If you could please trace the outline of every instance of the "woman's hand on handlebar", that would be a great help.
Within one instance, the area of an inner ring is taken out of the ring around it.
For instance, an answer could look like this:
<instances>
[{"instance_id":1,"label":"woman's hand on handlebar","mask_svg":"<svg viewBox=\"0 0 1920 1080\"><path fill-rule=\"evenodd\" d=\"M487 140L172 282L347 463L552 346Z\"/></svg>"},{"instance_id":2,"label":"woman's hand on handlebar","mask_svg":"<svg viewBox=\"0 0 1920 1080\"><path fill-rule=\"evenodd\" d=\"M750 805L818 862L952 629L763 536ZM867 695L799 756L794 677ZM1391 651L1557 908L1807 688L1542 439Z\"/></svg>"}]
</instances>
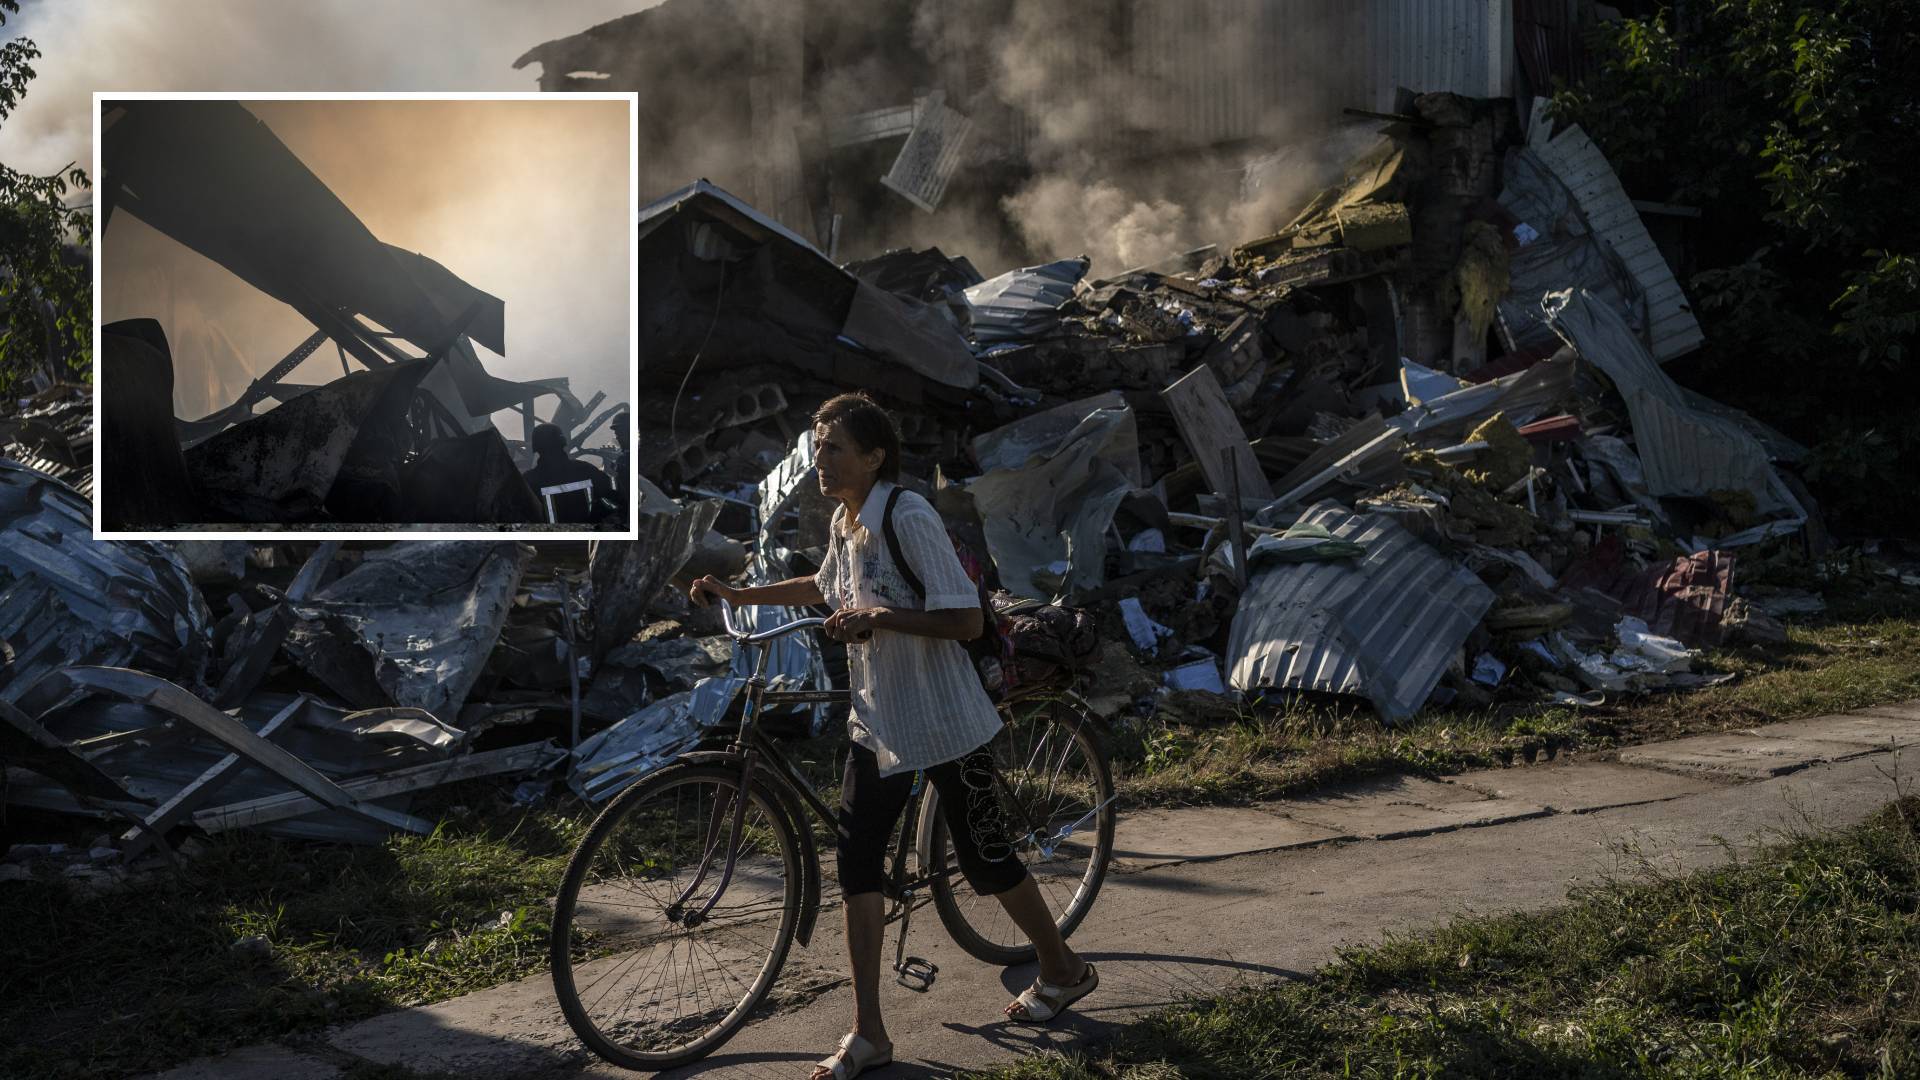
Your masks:
<instances>
[{"instance_id":1,"label":"woman's hand on handlebar","mask_svg":"<svg viewBox=\"0 0 1920 1080\"><path fill-rule=\"evenodd\" d=\"M704 607L708 605L707 595L717 596L737 606L740 590L732 588L710 574L693 581L688 590L688 598L694 605Z\"/></svg>"},{"instance_id":2,"label":"woman's hand on handlebar","mask_svg":"<svg viewBox=\"0 0 1920 1080\"><path fill-rule=\"evenodd\" d=\"M822 628L827 635L837 641L851 643L869 640L883 608L840 608L828 617Z\"/></svg>"}]
</instances>

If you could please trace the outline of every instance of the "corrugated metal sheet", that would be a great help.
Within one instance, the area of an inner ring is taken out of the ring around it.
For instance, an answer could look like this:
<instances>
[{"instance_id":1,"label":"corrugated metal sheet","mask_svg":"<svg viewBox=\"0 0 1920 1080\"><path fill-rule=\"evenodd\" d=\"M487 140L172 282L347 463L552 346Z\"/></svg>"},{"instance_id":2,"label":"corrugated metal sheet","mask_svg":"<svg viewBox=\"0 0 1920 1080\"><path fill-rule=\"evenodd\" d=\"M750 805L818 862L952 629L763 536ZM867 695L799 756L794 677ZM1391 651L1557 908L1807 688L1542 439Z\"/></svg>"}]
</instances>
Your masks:
<instances>
[{"instance_id":1,"label":"corrugated metal sheet","mask_svg":"<svg viewBox=\"0 0 1920 1080\"><path fill-rule=\"evenodd\" d=\"M1684 293L1603 153L1577 125L1548 139L1548 122L1539 117L1529 133L1529 146L1572 192L1594 235L1622 261L1644 297L1652 355L1663 361L1688 353L1703 343L1704 335Z\"/></svg>"},{"instance_id":2,"label":"corrugated metal sheet","mask_svg":"<svg viewBox=\"0 0 1920 1080\"><path fill-rule=\"evenodd\" d=\"M68 484L89 500L93 498L92 437L93 433L92 396L89 387L63 385L26 399L21 410L10 415L0 411L0 455Z\"/></svg>"},{"instance_id":3,"label":"corrugated metal sheet","mask_svg":"<svg viewBox=\"0 0 1920 1080\"><path fill-rule=\"evenodd\" d=\"M1243 690L1271 687L1365 696L1387 721L1410 718L1424 703L1454 655L1493 603L1494 595L1470 570L1448 559L1385 516L1353 513L1336 503L1322 502L1309 509L1298 521L1323 527L1336 537L1363 545L1366 555L1350 560L1257 567L1232 624L1228 649L1231 686Z\"/></svg>"},{"instance_id":4,"label":"corrugated metal sheet","mask_svg":"<svg viewBox=\"0 0 1920 1080\"><path fill-rule=\"evenodd\" d=\"M1646 328L1646 309L1638 286L1628 268L1594 235L1571 192L1547 163L1531 150L1522 148L1508 154L1499 202L1539 235L1510 254L1508 292L1498 301L1498 321L1510 347L1517 352L1544 354L1559 347L1559 340L1547 323L1541 302L1548 293L1577 288L1601 298L1639 334Z\"/></svg>"},{"instance_id":5,"label":"corrugated metal sheet","mask_svg":"<svg viewBox=\"0 0 1920 1080\"><path fill-rule=\"evenodd\" d=\"M1738 422L1691 407L1684 389L1667 376L1624 320L1608 305L1582 290L1550 295L1547 309L1552 327L1587 360L1608 376L1627 404L1648 487L1653 494L1703 496L1714 490L1744 490L1752 492L1762 513L1784 507L1770 479L1769 457L1763 445Z\"/></svg>"},{"instance_id":6,"label":"corrugated metal sheet","mask_svg":"<svg viewBox=\"0 0 1920 1080\"><path fill-rule=\"evenodd\" d=\"M1640 617L1655 634L1674 637L1694 647L1719 646L1725 638L1724 617L1731 595L1735 557L1720 551L1706 551L1639 569L1620 557L1618 544L1610 539L1593 557L1568 569L1559 586L1570 594L1592 592L1618 603L1619 614Z\"/></svg>"},{"instance_id":7,"label":"corrugated metal sheet","mask_svg":"<svg viewBox=\"0 0 1920 1080\"><path fill-rule=\"evenodd\" d=\"M1021 153L1069 131L1103 149L1122 149L1130 129L1155 132L1157 146L1197 146L1245 141L1273 141L1340 121L1344 108L1390 109L1401 85L1418 92L1449 91L1477 98L1511 93L1514 0L1222 0L1133 0L1113 30L1099 25L1083 33L1059 32L1027 44L1023 59L1062 77L1041 79L1039 86L1015 94L1013 125L988 137ZM1095 103L1117 86L1136 94L1124 113L1090 131L1059 124L1051 113L1073 94L1089 94Z\"/></svg>"},{"instance_id":8,"label":"corrugated metal sheet","mask_svg":"<svg viewBox=\"0 0 1920 1080\"><path fill-rule=\"evenodd\" d=\"M1582 81L1592 66L1583 42L1579 0L1514 0L1513 30L1515 52L1522 72L1535 95L1550 93L1556 79L1571 84Z\"/></svg>"},{"instance_id":9,"label":"corrugated metal sheet","mask_svg":"<svg viewBox=\"0 0 1920 1080\"><path fill-rule=\"evenodd\" d=\"M14 654L13 666L0 668L0 683L37 678L47 670L68 664L129 666L170 675L189 683L199 680L209 655L212 618L182 559L164 543L100 541L92 536L91 505L74 490L51 478L0 458L0 639L9 642Z\"/></svg>"},{"instance_id":10,"label":"corrugated metal sheet","mask_svg":"<svg viewBox=\"0 0 1920 1080\"><path fill-rule=\"evenodd\" d=\"M1048 332L1058 324L1060 306L1073 296L1076 285L1088 270L1089 262L1083 257L1010 271L965 290L966 298L973 307L972 324L975 342L982 345L1003 341L1022 341Z\"/></svg>"},{"instance_id":11,"label":"corrugated metal sheet","mask_svg":"<svg viewBox=\"0 0 1920 1080\"><path fill-rule=\"evenodd\" d=\"M1447 91L1471 97L1493 97L1511 94L1512 0L1371 0L1362 8L1370 41L1369 63L1371 107L1384 111L1392 107L1397 86L1404 86L1418 93Z\"/></svg>"}]
</instances>

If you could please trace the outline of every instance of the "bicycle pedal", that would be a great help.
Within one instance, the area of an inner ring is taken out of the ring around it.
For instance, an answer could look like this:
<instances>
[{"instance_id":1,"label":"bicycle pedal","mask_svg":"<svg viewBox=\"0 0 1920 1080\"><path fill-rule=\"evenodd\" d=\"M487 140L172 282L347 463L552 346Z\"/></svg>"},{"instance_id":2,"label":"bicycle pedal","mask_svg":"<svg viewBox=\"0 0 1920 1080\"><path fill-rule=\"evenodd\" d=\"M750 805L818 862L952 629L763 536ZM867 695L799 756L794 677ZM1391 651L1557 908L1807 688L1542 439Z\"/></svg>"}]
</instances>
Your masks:
<instances>
[{"instance_id":1,"label":"bicycle pedal","mask_svg":"<svg viewBox=\"0 0 1920 1080\"><path fill-rule=\"evenodd\" d=\"M937 965L928 960L918 957L908 957L896 966L896 981L907 989L923 993L931 989L936 977L938 969Z\"/></svg>"}]
</instances>

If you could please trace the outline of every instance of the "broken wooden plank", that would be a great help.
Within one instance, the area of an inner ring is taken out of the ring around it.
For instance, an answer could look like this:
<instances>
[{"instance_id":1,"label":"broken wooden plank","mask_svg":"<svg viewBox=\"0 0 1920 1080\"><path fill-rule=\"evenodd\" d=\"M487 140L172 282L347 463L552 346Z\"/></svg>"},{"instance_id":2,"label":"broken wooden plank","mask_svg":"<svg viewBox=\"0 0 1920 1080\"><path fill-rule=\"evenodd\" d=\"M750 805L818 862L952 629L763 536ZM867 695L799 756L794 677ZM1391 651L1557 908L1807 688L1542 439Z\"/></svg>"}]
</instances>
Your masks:
<instances>
[{"instance_id":1,"label":"broken wooden plank","mask_svg":"<svg viewBox=\"0 0 1920 1080\"><path fill-rule=\"evenodd\" d=\"M293 754L260 738L239 722L188 691L164 679L128 669L108 667L72 667L61 673L72 685L116 694L148 705L186 721L221 744L269 770L324 806L349 811L393 828L420 833L430 832L433 826L429 822L382 807L364 804Z\"/></svg>"},{"instance_id":2,"label":"broken wooden plank","mask_svg":"<svg viewBox=\"0 0 1920 1080\"><path fill-rule=\"evenodd\" d=\"M234 643L229 650L233 657L222 674L212 698L213 705L221 709L236 707L257 687L267 674L272 660L297 620L286 604L280 603L264 611L246 615L234 633Z\"/></svg>"},{"instance_id":3,"label":"broken wooden plank","mask_svg":"<svg viewBox=\"0 0 1920 1080\"><path fill-rule=\"evenodd\" d=\"M121 847L124 858L130 860L138 856L176 825L193 809L208 799L239 772L243 758L237 753L229 753L146 816L142 823L122 834ZM304 693L273 716L255 733L257 738L269 739L307 705L309 699Z\"/></svg>"},{"instance_id":4,"label":"broken wooden plank","mask_svg":"<svg viewBox=\"0 0 1920 1080\"><path fill-rule=\"evenodd\" d=\"M466 779L535 769L562 752L549 741L466 755L443 762L430 763L344 783L342 791L364 802L399 795ZM194 824L209 833L257 826L309 814L325 808L319 801L298 793L285 793L199 811L193 817Z\"/></svg>"},{"instance_id":5,"label":"broken wooden plank","mask_svg":"<svg viewBox=\"0 0 1920 1080\"><path fill-rule=\"evenodd\" d=\"M322 542L306 561L289 586L285 595L288 601L297 602L308 600L317 589L332 559L341 547L341 540L327 540Z\"/></svg>"},{"instance_id":6,"label":"broken wooden plank","mask_svg":"<svg viewBox=\"0 0 1920 1080\"><path fill-rule=\"evenodd\" d=\"M79 799L145 803L134 795L19 708L0 699L0 757L18 764L39 775L55 781Z\"/></svg>"},{"instance_id":7,"label":"broken wooden plank","mask_svg":"<svg viewBox=\"0 0 1920 1080\"><path fill-rule=\"evenodd\" d=\"M230 650L234 657L222 674L213 697L213 704L220 709L236 707L254 690L265 677L275 656L298 620L288 604L308 599L317 588L341 543L336 539L322 542L306 561L289 586L284 601L263 612L246 614L237 631L238 643Z\"/></svg>"},{"instance_id":8,"label":"broken wooden plank","mask_svg":"<svg viewBox=\"0 0 1920 1080\"><path fill-rule=\"evenodd\" d=\"M1233 490L1236 476L1243 497L1270 500L1272 491L1211 367L1201 364L1160 393L1173 413L1180 432L1194 454L1212 491L1225 495ZM1235 468L1228 471L1224 454L1230 452Z\"/></svg>"}]
</instances>

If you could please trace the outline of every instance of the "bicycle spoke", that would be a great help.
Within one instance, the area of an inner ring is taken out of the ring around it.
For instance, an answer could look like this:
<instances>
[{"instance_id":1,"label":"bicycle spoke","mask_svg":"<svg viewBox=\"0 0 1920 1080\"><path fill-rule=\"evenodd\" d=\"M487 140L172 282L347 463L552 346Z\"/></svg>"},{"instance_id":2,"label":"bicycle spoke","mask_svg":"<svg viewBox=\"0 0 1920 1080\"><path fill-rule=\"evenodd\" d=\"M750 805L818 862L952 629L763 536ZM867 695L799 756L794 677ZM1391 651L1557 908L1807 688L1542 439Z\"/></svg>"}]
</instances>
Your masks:
<instances>
[{"instance_id":1,"label":"bicycle spoke","mask_svg":"<svg viewBox=\"0 0 1920 1080\"><path fill-rule=\"evenodd\" d=\"M555 981L569 1021L600 1055L637 1068L700 1054L730 1033L766 991L787 950L798 900L798 849L784 829L784 818L761 794L747 796L719 769L645 785L613 805L603 823L595 823L570 869L565 940L555 938Z\"/></svg>"}]
</instances>

